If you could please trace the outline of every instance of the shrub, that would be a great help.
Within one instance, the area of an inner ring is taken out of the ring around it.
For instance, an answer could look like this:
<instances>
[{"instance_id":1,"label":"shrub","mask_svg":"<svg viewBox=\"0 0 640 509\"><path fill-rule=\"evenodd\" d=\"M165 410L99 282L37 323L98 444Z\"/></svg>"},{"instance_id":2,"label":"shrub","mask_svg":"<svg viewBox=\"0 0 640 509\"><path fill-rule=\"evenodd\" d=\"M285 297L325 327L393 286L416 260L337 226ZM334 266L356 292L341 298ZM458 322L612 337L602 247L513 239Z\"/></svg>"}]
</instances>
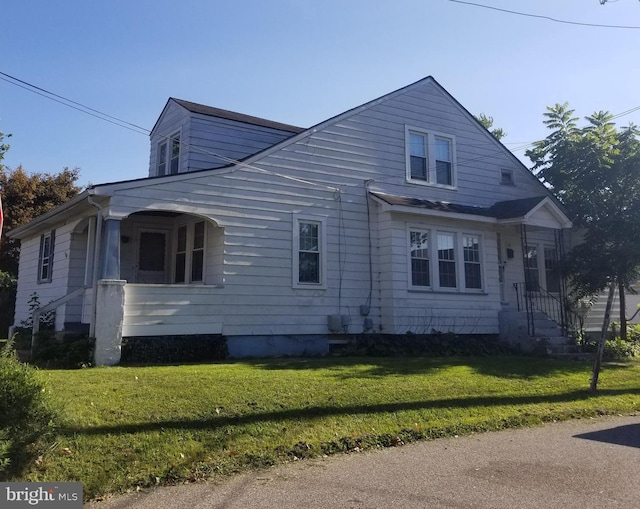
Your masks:
<instances>
[{"instance_id":1,"label":"shrub","mask_svg":"<svg viewBox=\"0 0 640 509\"><path fill-rule=\"evenodd\" d=\"M447 333L425 334L416 334L408 333L403 335L365 334L352 336L353 342L336 353L344 355L356 355L361 356L384 357L423 356L438 357L461 356L482 356L512 354L513 350L493 336L477 335L458 335Z\"/></svg>"},{"instance_id":2,"label":"shrub","mask_svg":"<svg viewBox=\"0 0 640 509\"><path fill-rule=\"evenodd\" d=\"M74 369L93 366L93 355L95 340L87 335L79 335L68 334L59 340L53 331L42 331L37 334L36 343L31 360L32 363L40 367L47 368Z\"/></svg>"},{"instance_id":3,"label":"shrub","mask_svg":"<svg viewBox=\"0 0 640 509\"><path fill-rule=\"evenodd\" d=\"M49 431L55 419L56 415L49 401L43 385L36 377L34 368L18 361L14 351L12 341L9 341L0 353L0 456L0 479L6 474L8 465L14 470L19 468L27 459L28 455L26 450L27 446Z\"/></svg>"},{"instance_id":4,"label":"shrub","mask_svg":"<svg viewBox=\"0 0 640 509\"><path fill-rule=\"evenodd\" d=\"M603 358L610 360L619 360L635 356L640 354L640 346L631 341L625 341L618 337L605 342L605 346L603 354Z\"/></svg>"}]
</instances>

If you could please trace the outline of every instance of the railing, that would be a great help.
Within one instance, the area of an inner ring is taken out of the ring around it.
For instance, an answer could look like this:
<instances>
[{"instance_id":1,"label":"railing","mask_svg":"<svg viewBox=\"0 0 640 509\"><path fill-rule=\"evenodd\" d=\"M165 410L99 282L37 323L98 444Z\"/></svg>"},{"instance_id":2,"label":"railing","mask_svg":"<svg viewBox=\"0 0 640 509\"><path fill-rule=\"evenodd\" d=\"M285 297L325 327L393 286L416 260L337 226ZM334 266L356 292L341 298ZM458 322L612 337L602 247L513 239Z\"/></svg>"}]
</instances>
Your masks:
<instances>
[{"instance_id":1,"label":"railing","mask_svg":"<svg viewBox=\"0 0 640 509\"><path fill-rule=\"evenodd\" d=\"M88 287L80 287L74 291L41 307L34 310L32 316L33 320L31 348L32 354L35 346L37 336L40 326L40 318L43 314L56 309L77 297L84 295L84 294Z\"/></svg>"},{"instance_id":2,"label":"railing","mask_svg":"<svg viewBox=\"0 0 640 509\"><path fill-rule=\"evenodd\" d=\"M568 335L573 333L582 336L583 326L583 317L572 310L568 302L564 302L556 296L539 287L534 290L529 287L526 283L514 283L516 294L518 310L527 312L528 331L530 336L535 336L535 325L534 312L540 312L560 327L564 335Z\"/></svg>"}]
</instances>

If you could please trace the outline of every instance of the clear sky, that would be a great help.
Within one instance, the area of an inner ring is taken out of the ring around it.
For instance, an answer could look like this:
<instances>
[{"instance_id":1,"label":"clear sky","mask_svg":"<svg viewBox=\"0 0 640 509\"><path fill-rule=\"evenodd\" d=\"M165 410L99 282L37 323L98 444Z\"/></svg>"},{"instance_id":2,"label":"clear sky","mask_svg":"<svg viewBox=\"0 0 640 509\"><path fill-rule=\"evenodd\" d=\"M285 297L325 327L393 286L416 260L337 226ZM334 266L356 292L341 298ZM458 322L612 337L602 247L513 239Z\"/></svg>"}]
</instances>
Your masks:
<instances>
[{"instance_id":1,"label":"clear sky","mask_svg":"<svg viewBox=\"0 0 640 509\"><path fill-rule=\"evenodd\" d=\"M219 0L60 0L3 0L0 9L0 72L136 125L151 129L170 96L304 127L309 126L430 75L474 114L483 112L494 117L496 125L508 131L504 143L524 160L522 146L547 135L542 116L546 106L567 100L581 118L601 109L618 114L640 106L640 29L603 28L555 22L537 17L521 16L447 0ZM13 169L21 163L28 172L58 172L65 167L80 167L82 185L143 177L148 175L149 136L87 115L15 85L0 74L0 131L13 134L4 163ZM481 4L575 23L640 26L640 1L616 0L601 6L597 0L476 0ZM618 124L640 123L640 109L617 119Z\"/></svg>"}]
</instances>

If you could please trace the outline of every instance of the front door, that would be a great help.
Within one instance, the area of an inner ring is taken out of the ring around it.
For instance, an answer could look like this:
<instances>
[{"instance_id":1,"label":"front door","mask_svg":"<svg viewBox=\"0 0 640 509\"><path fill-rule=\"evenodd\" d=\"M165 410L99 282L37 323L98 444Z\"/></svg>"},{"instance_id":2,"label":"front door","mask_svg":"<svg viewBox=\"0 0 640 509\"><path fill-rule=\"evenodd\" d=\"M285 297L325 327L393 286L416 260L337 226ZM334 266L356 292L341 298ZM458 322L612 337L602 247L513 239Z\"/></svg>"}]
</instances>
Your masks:
<instances>
[{"instance_id":1,"label":"front door","mask_svg":"<svg viewBox=\"0 0 640 509\"><path fill-rule=\"evenodd\" d=\"M136 283L158 284L169 283L168 264L168 230L154 229L138 229L136 273Z\"/></svg>"}]
</instances>

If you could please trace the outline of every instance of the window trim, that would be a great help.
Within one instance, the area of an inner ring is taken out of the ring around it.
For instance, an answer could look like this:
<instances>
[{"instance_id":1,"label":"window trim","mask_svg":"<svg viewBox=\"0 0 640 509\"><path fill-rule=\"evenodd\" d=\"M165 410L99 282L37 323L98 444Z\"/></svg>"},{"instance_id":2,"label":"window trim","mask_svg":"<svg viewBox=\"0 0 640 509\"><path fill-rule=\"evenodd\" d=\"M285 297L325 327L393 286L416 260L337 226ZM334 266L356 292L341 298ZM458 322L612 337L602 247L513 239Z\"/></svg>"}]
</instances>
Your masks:
<instances>
[{"instance_id":1,"label":"window trim","mask_svg":"<svg viewBox=\"0 0 640 509\"><path fill-rule=\"evenodd\" d=\"M208 223L205 219L195 218L193 220L176 224L174 230L174 241L172 251L172 261L171 278L172 284L197 285L202 285L206 284L207 268L208 234ZM196 251L202 251L203 266L202 271L202 280L193 280L193 256ZM204 224L203 248L194 248L195 230L195 226L200 223ZM177 271L178 254L184 254L184 281L176 281ZM178 251L178 233L181 228L186 228L186 246L184 251Z\"/></svg>"},{"instance_id":2,"label":"window trim","mask_svg":"<svg viewBox=\"0 0 640 509\"><path fill-rule=\"evenodd\" d=\"M292 225L292 287L298 289L327 289L327 284L327 218L323 216L303 215L294 213ZM300 282L299 278L300 228L301 223L317 224L319 227L318 241L320 245L318 250L319 258L319 280L317 283L313 282Z\"/></svg>"},{"instance_id":3,"label":"window trim","mask_svg":"<svg viewBox=\"0 0 640 509\"><path fill-rule=\"evenodd\" d=\"M156 171L156 176L160 176L175 175L180 173L180 163L182 156L182 129L180 129L167 136L161 136L159 141L156 146L156 159L155 163ZM178 154L176 158L172 157L173 148L175 139L177 140L178 150ZM173 159L177 160L177 171L174 173L171 172ZM160 171L161 159L164 154L163 171Z\"/></svg>"},{"instance_id":4,"label":"window trim","mask_svg":"<svg viewBox=\"0 0 640 509\"><path fill-rule=\"evenodd\" d=\"M55 246L55 230L52 230L47 233L41 234L40 239L38 265L37 284L50 283L52 282L52 276ZM48 254L44 252L46 243L46 239L49 239L49 245ZM47 276L43 278L43 271L46 262Z\"/></svg>"},{"instance_id":5,"label":"window trim","mask_svg":"<svg viewBox=\"0 0 640 509\"><path fill-rule=\"evenodd\" d=\"M442 188L444 189L457 190L457 171L456 148L456 139L454 135L425 129L408 125L405 125L405 152L406 180L408 183ZM426 179L414 178L411 171L411 134L423 136L426 141ZM436 156L437 158L436 141L437 139L449 141L450 151L451 177L451 184L443 184L437 182L437 171Z\"/></svg>"},{"instance_id":6,"label":"window trim","mask_svg":"<svg viewBox=\"0 0 640 509\"><path fill-rule=\"evenodd\" d=\"M435 226L427 226L414 223L408 223L406 228L407 234L407 275L408 289L412 291L481 294L486 293L486 282L485 278L486 268L484 250L484 235L479 232L458 229L442 228ZM429 272L430 286L413 285L411 246L411 232L426 233L428 236ZM438 235L449 235L453 237L455 271L456 279L456 287L441 286L438 250ZM480 288L471 288L466 286L464 251L464 239L469 237L478 238L478 250L480 273Z\"/></svg>"}]
</instances>

